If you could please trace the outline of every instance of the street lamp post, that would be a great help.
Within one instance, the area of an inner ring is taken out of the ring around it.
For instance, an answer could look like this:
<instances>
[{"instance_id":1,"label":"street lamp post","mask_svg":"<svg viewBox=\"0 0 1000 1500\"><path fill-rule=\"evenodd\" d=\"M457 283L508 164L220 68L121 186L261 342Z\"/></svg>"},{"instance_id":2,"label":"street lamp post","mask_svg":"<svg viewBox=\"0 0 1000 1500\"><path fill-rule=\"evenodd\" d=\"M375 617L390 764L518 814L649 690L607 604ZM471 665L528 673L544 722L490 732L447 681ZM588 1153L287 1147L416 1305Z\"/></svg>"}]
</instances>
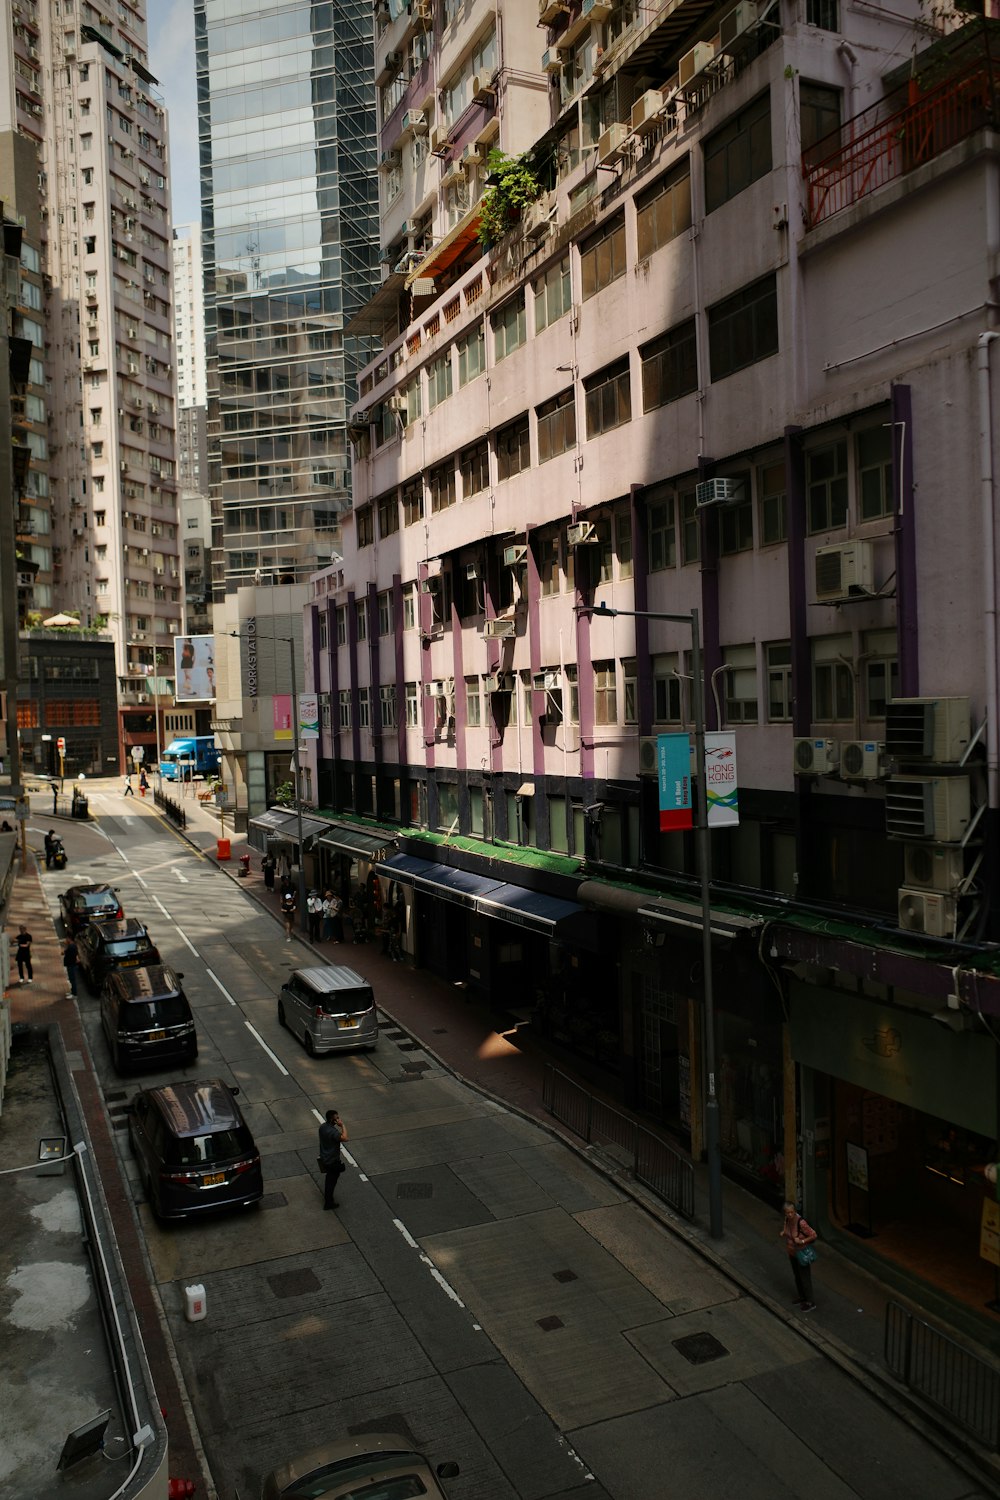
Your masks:
<instances>
[{"instance_id":1,"label":"street lamp post","mask_svg":"<svg viewBox=\"0 0 1000 1500\"><path fill-rule=\"evenodd\" d=\"M707 1094L705 1105L705 1132L708 1163L710 1234L714 1239L723 1237L720 1115L716 1084L716 1034L714 1006L712 940L711 931L711 852L705 767L704 695L699 616L697 608L685 614L621 609L602 605L581 608L580 613L609 617L620 616L686 624L690 628L692 647L692 704L695 727L696 786L697 790L695 828L700 881L704 988L704 1045Z\"/></svg>"}]
</instances>

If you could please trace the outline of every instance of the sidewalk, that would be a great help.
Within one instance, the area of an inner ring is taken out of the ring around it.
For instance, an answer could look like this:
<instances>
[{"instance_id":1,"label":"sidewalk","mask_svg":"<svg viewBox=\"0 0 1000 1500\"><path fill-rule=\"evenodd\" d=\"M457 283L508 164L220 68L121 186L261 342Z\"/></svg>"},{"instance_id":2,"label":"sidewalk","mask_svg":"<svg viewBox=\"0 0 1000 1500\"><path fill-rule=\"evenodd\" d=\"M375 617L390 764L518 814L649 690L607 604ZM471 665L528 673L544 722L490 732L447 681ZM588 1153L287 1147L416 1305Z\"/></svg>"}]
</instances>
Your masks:
<instances>
[{"instance_id":1,"label":"sidewalk","mask_svg":"<svg viewBox=\"0 0 1000 1500\"><path fill-rule=\"evenodd\" d=\"M572 1074L572 1063L546 1056L543 1044L515 1029L502 1034L494 1028L495 1014L485 1005L425 971L390 961L375 943L312 946L318 960L345 962L357 968L373 983L380 1009L450 1071L487 1095L545 1125L637 1201L653 1217L689 1244L773 1315L794 1326L821 1352L862 1383L887 1406L926 1434L929 1428L953 1457L966 1453L1000 1490L1000 1459L960 1432L952 1419L923 1404L889 1373L882 1353L888 1302L903 1303L916 1317L929 1318L927 1311L831 1245L822 1245L813 1273L817 1310L804 1315L793 1302L794 1288L790 1267L779 1240L780 1214L729 1179L723 1181L723 1239L709 1238L707 1168L696 1163L696 1221L688 1223L640 1185L613 1154L588 1146L549 1114L543 1104L543 1078L547 1061L555 1061L562 1072ZM278 919L277 895L265 891L258 853L242 837L227 831L233 859L221 867ZM206 856L214 858L219 818L192 799L185 803L189 823L183 836ZM995 1357L984 1318L984 1338L978 1346L956 1328L943 1328L957 1343L989 1361ZM240 876L239 855L251 854L249 876ZM608 1095L607 1102L627 1117L631 1113Z\"/></svg>"}]
</instances>

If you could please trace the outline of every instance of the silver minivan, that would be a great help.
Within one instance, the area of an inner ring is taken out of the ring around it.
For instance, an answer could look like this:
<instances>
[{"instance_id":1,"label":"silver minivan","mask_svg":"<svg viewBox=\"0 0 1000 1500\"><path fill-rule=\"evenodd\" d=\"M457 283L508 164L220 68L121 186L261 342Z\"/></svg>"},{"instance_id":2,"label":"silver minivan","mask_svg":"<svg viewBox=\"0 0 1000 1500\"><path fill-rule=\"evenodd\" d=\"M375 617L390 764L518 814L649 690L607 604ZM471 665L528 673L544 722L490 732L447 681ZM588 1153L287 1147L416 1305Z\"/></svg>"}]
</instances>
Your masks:
<instances>
[{"instance_id":1,"label":"silver minivan","mask_svg":"<svg viewBox=\"0 0 1000 1500\"><path fill-rule=\"evenodd\" d=\"M301 1040L310 1055L355 1048L375 1049L378 1038L378 1026L373 991L368 981L347 966L326 965L293 970L279 993L277 1011L279 1023L288 1028Z\"/></svg>"}]
</instances>

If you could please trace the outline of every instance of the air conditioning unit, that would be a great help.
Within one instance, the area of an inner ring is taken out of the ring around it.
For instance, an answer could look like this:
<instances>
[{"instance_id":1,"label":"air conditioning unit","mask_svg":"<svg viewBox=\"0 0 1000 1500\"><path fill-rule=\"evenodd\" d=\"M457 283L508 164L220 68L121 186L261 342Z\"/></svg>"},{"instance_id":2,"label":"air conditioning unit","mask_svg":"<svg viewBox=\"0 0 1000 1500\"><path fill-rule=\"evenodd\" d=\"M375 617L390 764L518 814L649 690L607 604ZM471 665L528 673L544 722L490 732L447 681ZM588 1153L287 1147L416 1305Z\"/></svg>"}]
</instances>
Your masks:
<instances>
[{"instance_id":1,"label":"air conditioning unit","mask_svg":"<svg viewBox=\"0 0 1000 1500\"><path fill-rule=\"evenodd\" d=\"M439 584L439 576L430 576L421 579L419 583L419 592L426 594L432 594L437 591Z\"/></svg>"},{"instance_id":2,"label":"air conditioning unit","mask_svg":"<svg viewBox=\"0 0 1000 1500\"><path fill-rule=\"evenodd\" d=\"M566 530L566 539L568 547L575 547L597 541L597 533L596 526L589 522L578 522L568 526Z\"/></svg>"},{"instance_id":3,"label":"air conditioning unit","mask_svg":"<svg viewBox=\"0 0 1000 1500\"><path fill-rule=\"evenodd\" d=\"M497 639L503 640L515 638L516 630L516 625L513 619L499 617L485 621L483 632L483 640Z\"/></svg>"},{"instance_id":4,"label":"air conditioning unit","mask_svg":"<svg viewBox=\"0 0 1000 1500\"><path fill-rule=\"evenodd\" d=\"M922 777L905 775L890 778L886 783L885 806L887 837L909 840L926 840L932 843L944 844L960 842L969 824L971 803L969 777Z\"/></svg>"},{"instance_id":5,"label":"air conditioning unit","mask_svg":"<svg viewBox=\"0 0 1000 1500\"><path fill-rule=\"evenodd\" d=\"M569 10L568 0L539 0L539 24L550 25L556 21L560 15Z\"/></svg>"},{"instance_id":6,"label":"air conditioning unit","mask_svg":"<svg viewBox=\"0 0 1000 1500\"><path fill-rule=\"evenodd\" d=\"M904 850L904 879L907 887L954 893L960 888L965 875L965 855L961 848L938 847L926 844L906 846Z\"/></svg>"},{"instance_id":7,"label":"air conditioning unit","mask_svg":"<svg viewBox=\"0 0 1000 1500\"><path fill-rule=\"evenodd\" d=\"M639 740L639 777L658 777L658 736L642 736Z\"/></svg>"},{"instance_id":8,"label":"air conditioning unit","mask_svg":"<svg viewBox=\"0 0 1000 1500\"><path fill-rule=\"evenodd\" d=\"M393 395L388 397L385 404L388 410L395 414L405 416L407 411L407 402L405 397L400 395Z\"/></svg>"},{"instance_id":9,"label":"air conditioning unit","mask_svg":"<svg viewBox=\"0 0 1000 1500\"><path fill-rule=\"evenodd\" d=\"M355 412L351 420L351 424L356 426L363 427L370 425L372 418L370 409L361 409Z\"/></svg>"},{"instance_id":10,"label":"air conditioning unit","mask_svg":"<svg viewBox=\"0 0 1000 1500\"><path fill-rule=\"evenodd\" d=\"M550 47L543 52L541 62L542 71L551 75L556 75L561 71L564 61L555 47Z\"/></svg>"},{"instance_id":11,"label":"air conditioning unit","mask_svg":"<svg viewBox=\"0 0 1000 1500\"><path fill-rule=\"evenodd\" d=\"M757 22L757 7L751 0L742 0L721 20L719 29L720 39L720 50L725 51L729 50L741 35Z\"/></svg>"},{"instance_id":12,"label":"air conditioning unit","mask_svg":"<svg viewBox=\"0 0 1000 1500\"><path fill-rule=\"evenodd\" d=\"M696 486L695 494L696 506L700 508L706 508L721 504L729 503L736 499L742 488L741 483L735 479L723 477L700 482Z\"/></svg>"},{"instance_id":13,"label":"air conditioning unit","mask_svg":"<svg viewBox=\"0 0 1000 1500\"><path fill-rule=\"evenodd\" d=\"M507 567L515 567L526 563L528 554L527 544L512 544L505 546L503 553L503 564Z\"/></svg>"},{"instance_id":14,"label":"air conditioning unit","mask_svg":"<svg viewBox=\"0 0 1000 1500\"><path fill-rule=\"evenodd\" d=\"M538 673L533 673L531 677L531 687L533 692L546 692L559 690L561 686L560 672L555 669Z\"/></svg>"},{"instance_id":15,"label":"air conditioning unit","mask_svg":"<svg viewBox=\"0 0 1000 1500\"><path fill-rule=\"evenodd\" d=\"M392 702L395 698L395 686L381 686L379 692L381 702Z\"/></svg>"},{"instance_id":16,"label":"air conditioning unit","mask_svg":"<svg viewBox=\"0 0 1000 1500\"><path fill-rule=\"evenodd\" d=\"M548 233L551 227L554 208L554 195L546 194L525 208L522 222L526 236L530 238L542 238Z\"/></svg>"},{"instance_id":17,"label":"air conditioning unit","mask_svg":"<svg viewBox=\"0 0 1000 1500\"><path fill-rule=\"evenodd\" d=\"M446 185L455 181L462 179L464 174L462 164L459 158L455 158L444 166L441 176L440 181L442 185Z\"/></svg>"},{"instance_id":18,"label":"air conditioning unit","mask_svg":"<svg viewBox=\"0 0 1000 1500\"><path fill-rule=\"evenodd\" d=\"M445 680L430 680L424 684L424 692L425 696L433 698L441 698L447 696L447 686Z\"/></svg>"},{"instance_id":19,"label":"air conditioning unit","mask_svg":"<svg viewBox=\"0 0 1000 1500\"><path fill-rule=\"evenodd\" d=\"M490 76L484 75L473 75L471 89L471 95L474 102L485 105L491 103L496 97L496 90Z\"/></svg>"},{"instance_id":20,"label":"air conditioning unit","mask_svg":"<svg viewBox=\"0 0 1000 1500\"><path fill-rule=\"evenodd\" d=\"M688 86L708 65L714 59L714 50L710 42L699 42L687 53L680 58L678 69L678 83L681 88Z\"/></svg>"},{"instance_id":21,"label":"air conditioning unit","mask_svg":"<svg viewBox=\"0 0 1000 1500\"><path fill-rule=\"evenodd\" d=\"M841 746L840 763L840 774L844 780L872 780L880 777L882 766L882 753L885 747L881 742L869 740L844 741Z\"/></svg>"},{"instance_id":22,"label":"air conditioning unit","mask_svg":"<svg viewBox=\"0 0 1000 1500\"><path fill-rule=\"evenodd\" d=\"M658 113L663 105L663 94L658 90L652 89L647 91L633 104L630 117L630 126L633 133L643 135L654 127Z\"/></svg>"},{"instance_id":23,"label":"air conditioning unit","mask_svg":"<svg viewBox=\"0 0 1000 1500\"><path fill-rule=\"evenodd\" d=\"M825 738L798 737L793 739L793 764L795 775L823 775L830 774L837 770L839 761L839 741Z\"/></svg>"},{"instance_id":24,"label":"air conditioning unit","mask_svg":"<svg viewBox=\"0 0 1000 1500\"><path fill-rule=\"evenodd\" d=\"M872 546L870 542L856 540L818 548L815 555L815 589L817 602L840 602L853 598L873 595L873 577Z\"/></svg>"},{"instance_id":25,"label":"air conditioning unit","mask_svg":"<svg viewBox=\"0 0 1000 1500\"><path fill-rule=\"evenodd\" d=\"M379 163L379 170L391 170L397 168L401 165L401 153L397 150L391 150L383 153Z\"/></svg>"},{"instance_id":26,"label":"air conditioning unit","mask_svg":"<svg viewBox=\"0 0 1000 1500\"><path fill-rule=\"evenodd\" d=\"M614 164L622 155L628 135L628 129L623 122L614 122L604 132L599 139L597 151L597 166L608 166Z\"/></svg>"},{"instance_id":27,"label":"air conditioning unit","mask_svg":"<svg viewBox=\"0 0 1000 1500\"><path fill-rule=\"evenodd\" d=\"M411 133L417 135L424 135L428 129L428 121L422 111L410 110L403 114L401 128L404 133Z\"/></svg>"},{"instance_id":28,"label":"air conditioning unit","mask_svg":"<svg viewBox=\"0 0 1000 1500\"><path fill-rule=\"evenodd\" d=\"M512 691L513 685L513 679L512 674L499 671L483 675L484 690L487 694L491 694Z\"/></svg>"},{"instance_id":29,"label":"air conditioning unit","mask_svg":"<svg viewBox=\"0 0 1000 1500\"><path fill-rule=\"evenodd\" d=\"M432 0L412 0L412 15L415 20L419 20L425 22L430 22L433 18L433 9Z\"/></svg>"},{"instance_id":30,"label":"air conditioning unit","mask_svg":"<svg viewBox=\"0 0 1000 1500\"><path fill-rule=\"evenodd\" d=\"M937 892L901 887L898 893L898 925L901 930L945 938L954 938L957 918L957 904L953 896Z\"/></svg>"},{"instance_id":31,"label":"air conditioning unit","mask_svg":"<svg viewBox=\"0 0 1000 1500\"><path fill-rule=\"evenodd\" d=\"M449 144L449 140L447 128L442 125L438 125L431 130L429 139L430 151L434 154L439 154L447 150Z\"/></svg>"},{"instance_id":32,"label":"air conditioning unit","mask_svg":"<svg viewBox=\"0 0 1000 1500\"><path fill-rule=\"evenodd\" d=\"M613 9L613 5L610 0L583 0L581 16L592 24L601 24L609 18Z\"/></svg>"},{"instance_id":33,"label":"air conditioning unit","mask_svg":"<svg viewBox=\"0 0 1000 1500\"><path fill-rule=\"evenodd\" d=\"M943 764L960 761L969 744L970 709L968 697L890 699L886 713L886 752L903 762L929 762Z\"/></svg>"},{"instance_id":34,"label":"air conditioning unit","mask_svg":"<svg viewBox=\"0 0 1000 1500\"><path fill-rule=\"evenodd\" d=\"M462 151L461 160L463 167L471 167L481 164L484 159L484 154L474 142L470 142L465 145Z\"/></svg>"}]
</instances>

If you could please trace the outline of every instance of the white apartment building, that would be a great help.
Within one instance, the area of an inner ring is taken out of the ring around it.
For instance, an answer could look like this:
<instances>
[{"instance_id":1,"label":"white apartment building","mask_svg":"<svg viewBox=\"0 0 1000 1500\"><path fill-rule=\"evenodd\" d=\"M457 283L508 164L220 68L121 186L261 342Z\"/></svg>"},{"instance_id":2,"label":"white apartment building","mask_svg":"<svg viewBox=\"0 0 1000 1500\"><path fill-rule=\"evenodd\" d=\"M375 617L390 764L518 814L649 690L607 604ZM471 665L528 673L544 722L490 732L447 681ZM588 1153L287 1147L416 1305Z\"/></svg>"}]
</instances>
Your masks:
<instances>
[{"instance_id":1,"label":"white apartment building","mask_svg":"<svg viewBox=\"0 0 1000 1500\"><path fill-rule=\"evenodd\" d=\"M173 226L172 254L174 299L174 333L176 358L177 398L179 409L207 405L204 301L202 275L202 240L200 223Z\"/></svg>"},{"instance_id":2,"label":"white apartment building","mask_svg":"<svg viewBox=\"0 0 1000 1500\"><path fill-rule=\"evenodd\" d=\"M354 420L354 510L340 566L315 577L306 626L306 686L324 696L313 768L318 802L342 820L344 860L366 846L384 900L404 903L406 951L448 979L530 1012L532 1025L700 1153L704 1086L702 933L693 835L674 830L657 775L660 737L692 729L693 611L697 611L708 729L735 736L740 824L712 831L712 935L722 1161L765 1196L800 1195L834 1234L847 1231L862 1151L878 1251L974 1309L991 1295L992 1269L978 1258L977 1162L992 1160L999 1111L991 1018L1000 1011L991 869L997 842L996 322L991 282L996 251L993 26L820 0L652 5L540 2L531 74L548 88L547 120L526 157L543 190L498 244L460 254L440 215L454 120L439 171L434 235L395 270L367 310L386 347L362 375ZM427 65L441 107L448 9ZM929 1219L947 1227L948 1250L938 1259Z\"/></svg>"}]
</instances>

